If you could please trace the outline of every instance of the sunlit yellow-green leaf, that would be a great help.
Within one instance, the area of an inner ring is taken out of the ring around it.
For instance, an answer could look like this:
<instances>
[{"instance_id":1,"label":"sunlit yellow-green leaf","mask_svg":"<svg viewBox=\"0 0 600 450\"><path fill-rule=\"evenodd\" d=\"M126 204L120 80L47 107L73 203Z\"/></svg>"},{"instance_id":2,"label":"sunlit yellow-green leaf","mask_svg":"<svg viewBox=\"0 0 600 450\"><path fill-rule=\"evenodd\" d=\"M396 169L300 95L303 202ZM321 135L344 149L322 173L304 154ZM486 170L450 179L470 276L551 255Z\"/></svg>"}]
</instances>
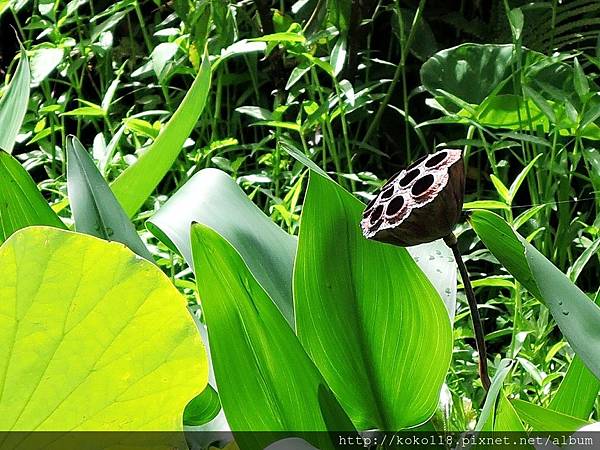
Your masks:
<instances>
[{"instance_id":1,"label":"sunlit yellow-green leaf","mask_svg":"<svg viewBox=\"0 0 600 450\"><path fill-rule=\"evenodd\" d=\"M181 430L185 405L206 386L208 376L206 355L185 300L162 272L149 262L135 255L121 243L108 243L94 237L47 227L30 227L14 234L0 249L0 264L3 274L0 290L0 430Z\"/></svg>"},{"instance_id":2,"label":"sunlit yellow-green leaf","mask_svg":"<svg viewBox=\"0 0 600 450\"><path fill-rule=\"evenodd\" d=\"M549 405L549 409L581 419L587 420L594 407L600 388L600 381L585 365L579 356L575 356L570 365L559 387L554 394Z\"/></svg>"}]
</instances>

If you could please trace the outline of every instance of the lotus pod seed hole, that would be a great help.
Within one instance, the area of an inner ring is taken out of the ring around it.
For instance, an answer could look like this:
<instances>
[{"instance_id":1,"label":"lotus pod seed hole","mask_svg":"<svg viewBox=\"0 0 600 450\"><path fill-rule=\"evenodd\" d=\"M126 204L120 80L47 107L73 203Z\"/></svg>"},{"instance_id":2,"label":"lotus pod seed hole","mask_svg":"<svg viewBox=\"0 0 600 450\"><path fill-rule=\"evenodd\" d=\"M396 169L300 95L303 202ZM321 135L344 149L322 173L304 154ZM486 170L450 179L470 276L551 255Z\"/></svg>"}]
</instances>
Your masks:
<instances>
[{"instance_id":1,"label":"lotus pod seed hole","mask_svg":"<svg viewBox=\"0 0 600 450\"><path fill-rule=\"evenodd\" d=\"M365 209L365 213L368 215L367 211L370 211L374 205L377 200L377 196L374 197L374 198L370 200Z\"/></svg>"},{"instance_id":2,"label":"lotus pod seed hole","mask_svg":"<svg viewBox=\"0 0 600 450\"><path fill-rule=\"evenodd\" d=\"M405 203L405 199L401 196L397 196L389 202L389 203L386 210L386 215L389 216L393 216L397 214L397 213L401 211Z\"/></svg>"},{"instance_id":3,"label":"lotus pod seed hole","mask_svg":"<svg viewBox=\"0 0 600 450\"><path fill-rule=\"evenodd\" d=\"M384 209L384 205L378 205L374 210L370 217L369 222L370 220L370 224L374 224L382 217Z\"/></svg>"},{"instance_id":4,"label":"lotus pod seed hole","mask_svg":"<svg viewBox=\"0 0 600 450\"><path fill-rule=\"evenodd\" d=\"M425 162L425 166L429 168L431 168L435 167L439 164L447 157L448 153L444 151L443 151L436 154L429 159L429 160Z\"/></svg>"},{"instance_id":5,"label":"lotus pod seed hole","mask_svg":"<svg viewBox=\"0 0 600 450\"><path fill-rule=\"evenodd\" d=\"M405 187L409 185L412 181L420 175L420 171L419 169L415 169L408 172L404 175L400 181L400 186Z\"/></svg>"},{"instance_id":6,"label":"lotus pod seed hole","mask_svg":"<svg viewBox=\"0 0 600 450\"><path fill-rule=\"evenodd\" d=\"M406 171L409 171L419 165L427 156L426 154L425 156L421 157L415 161L406 168Z\"/></svg>"},{"instance_id":7,"label":"lotus pod seed hole","mask_svg":"<svg viewBox=\"0 0 600 450\"><path fill-rule=\"evenodd\" d=\"M391 185L389 187L384 190L381 194L381 198L382 200L386 200L392 197L394 192L394 187L395 186Z\"/></svg>"},{"instance_id":8,"label":"lotus pod seed hole","mask_svg":"<svg viewBox=\"0 0 600 450\"><path fill-rule=\"evenodd\" d=\"M411 190L412 196L419 196L426 192L434 183L434 176L431 174L427 174L416 181Z\"/></svg>"}]
</instances>

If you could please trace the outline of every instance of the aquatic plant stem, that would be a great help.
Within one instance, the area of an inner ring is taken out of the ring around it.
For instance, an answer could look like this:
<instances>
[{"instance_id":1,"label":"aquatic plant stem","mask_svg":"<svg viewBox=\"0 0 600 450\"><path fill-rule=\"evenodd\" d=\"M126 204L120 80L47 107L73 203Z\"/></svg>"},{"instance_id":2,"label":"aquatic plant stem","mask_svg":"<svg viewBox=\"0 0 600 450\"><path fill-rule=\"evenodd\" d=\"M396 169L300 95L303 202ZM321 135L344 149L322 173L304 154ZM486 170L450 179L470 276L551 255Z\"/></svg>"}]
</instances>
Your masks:
<instances>
[{"instance_id":1,"label":"aquatic plant stem","mask_svg":"<svg viewBox=\"0 0 600 450\"><path fill-rule=\"evenodd\" d=\"M460 272L470 310L477 349L479 357L479 375L486 393L489 390L491 383L488 373L487 360L487 354L485 342L485 338L482 324L478 309L478 306L467 269L465 265L458 247L456 236L452 233L444 238L444 242L449 246L452 251Z\"/></svg>"}]
</instances>

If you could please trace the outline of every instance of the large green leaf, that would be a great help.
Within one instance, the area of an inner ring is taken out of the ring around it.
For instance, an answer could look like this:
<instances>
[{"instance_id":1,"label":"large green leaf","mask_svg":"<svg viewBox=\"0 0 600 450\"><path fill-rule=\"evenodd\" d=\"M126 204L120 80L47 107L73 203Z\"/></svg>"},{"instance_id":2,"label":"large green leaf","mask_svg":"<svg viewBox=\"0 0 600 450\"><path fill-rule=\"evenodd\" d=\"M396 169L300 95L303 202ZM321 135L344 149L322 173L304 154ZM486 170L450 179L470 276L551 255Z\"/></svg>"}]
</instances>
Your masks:
<instances>
[{"instance_id":1,"label":"large green leaf","mask_svg":"<svg viewBox=\"0 0 600 450\"><path fill-rule=\"evenodd\" d=\"M162 272L118 243L109 243L91 236L45 227L31 227L14 234L0 249L0 265L3 271L3 281L0 287L0 430L181 430L184 406L203 389L207 382L207 361L201 341L183 298Z\"/></svg>"},{"instance_id":2,"label":"large green leaf","mask_svg":"<svg viewBox=\"0 0 600 450\"><path fill-rule=\"evenodd\" d=\"M522 400L514 399L512 403L520 417L528 424L532 427L534 432L544 432L548 431L559 432L573 432L588 424L588 422L575 417L569 416Z\"/></svg>"},{"instance_id":3,"label":"large green leaf","mask_svg":"<svg viewBox=\"0 0 600 450\"><path fill-rule=\"evenodd\" d=\"M511 94L502 94L489 99L473 114L465 110L458 111L458 115L471 118L481 125L487 127L523 131L530 131L543 130L547 133L554 127L558 129L560 136L572 136L579 135L586 138L596 140L600 140L600 128L594 123L589 123L582 129L578 129L576 124L568 117L564 104L557 102L545 102L556 122L551 125L548 115L550 112L545 113L534 101Z\"/></svg>"},{"instance_id":4,"label":"large green leaf","mask_svg":"<svg viewBox=\"0 0 600 450\"><path fill-rule=\"evenodd\" d=\"M507 270L533 294L547 306L561 331L573 349L595 376L600 378L600 320L600 308L534 247L515 232L500 216L488 211L479 210L473 212L469 220L472 226L487 247Z\"/></svg>"},{"instance_id":5,"label":"large green leaf","mask_svg":"<svg viewBox=\"0 0 600 450\"><path fill-rule=\"evenodd\" d=\"M31 177L18 161L6 152L0 151L0 243L4 242L13 232L25 227L35 225L46 225L64 229L65 226L43 197Z\"/></svg>"},{"instance_id":6,"label":"large green leaf","mask_svg":"<svg viewBox=\"0 0 600 450\"><path fill-rule=\"evenodd\" d=\"M152 145L142 153L138 160L124 171L112 184L113 191L126 213L131 217L136 213L169 170L177 158L186 140L189 136L204 109L210 88L211 70L209 60L205 56L198 73L190 89L171 118Z\"/></svg>"},{"instance_id":7,"label":"large green leaf","mask_svg":"<svg viewBox=\"0 0 600 450\"><path fill-rule=\"evenodd\" d=\"M202 224L193 224L191 234L195 272L207 324L216 379L224 411L233 431L269 431L301 436L299 431L344 430L351 429L350 422L291 329L266 292L255 279L240 255L230 243L210 227ZM262 448L277 437L262 433L248 433L238 436L238 443L243 448L253 449ZM312 435L304 437L320 448L331 448L326 435Z\"/></svg>"},{"instance_id":8,"label":"large green leaf","mask_svg":"<svg viewBox=\"0 0 600 450\"><path fill-rule=\"evenodd\" d=\"M132 222L125 213L88 153L76 137L70 135L67 139L67 184L70 204L75 224L76 231L99 237L105 240L121 242L129 247L134 252L152 262L152 256L138 235Z\"/></svg>"},{"instance_id":9,"label":"large green leaf","mask_svg":"<svg viewBox=\"0 0 600 450\"><path fill-rule=\"evenodd\" d=\"M516 233L507 222L497 215L488 211L480 210L474 210L469 217L469 221L474 230L486 246L491 252L500 262L523 286L539 299L542 300L538 287L525 258L524 248L523 244L518 238Z\"/></svg>"},{"instance_id":10,"label":"large green leaf","mask_svg":"<svg viewBox=\"0 0 600 450\"><path fill-rule=\"evenodd\" d=\"M15 142L16 137L20 129L27 110L30 90L30 71L28 59L24 50L22 50L20 60L12 80L4 94L0 99L0 148L10 153L12 152ZM10 35L10 30L6 32Z\"/></svg>"},{"instance_id":11,"label":"large green leaf","mask_svg":"<svg viewBox=\"0 0 600 450\"><path fill-rule=\"evenodd\" d=\"M273 223L246 195L230 176L218 169L204 169L195 175L169 199L165 205L148 221L147 226L152 233L174 250L180 252L188 263L193 268L190 234L190 225L194 222L205 224L215 230L227 240L239 253L252 274L273 300L289 323L293 325L292 272L297 240Z\"/></svg>"},{"instance_id":12,"label":"large green leaf","mask_svg":"<svg viewBox=\"0 0 600 450\"><path fill-rule=\"evenodd\" d=\"M458 46L440 51L430 58L422 65L420 73L423 85L432 94L438 96L440 89L453 95L470 104L480 104L498 85L510 75L513 58L513 45L483 45L467 43ZM457 108L449 103L449 107Z\"/></svg>"},{"instance_id":13,"label":"large green leaf","mask_svg":"<svg viewBox=\"0 0 600 450\"><path fill-rule=\"evenodd\" d=\"M571 416L581 419L587 420L594 408L597 397L600 390L600 381L585 365L579 356L575 355L561 383L552 398L549 405L549 409ZM600 296L596 295L595 303L599 304L600 300Z\"/></svg>"},{"instance_id":14,"label":"large green leaf","mask_svg":"<svg viewBox=\"0 0 600 450\"><path fill-rule=\"evenodd\" d=\"M298 336L357 427L361 429L374 428L396 430L424 423L433 413L437 404L440 390L449 365L452 347L451 326L445 306L436 291L405 249L363 239L358 226L364 205L336 183L312 172L303 210L294 278L296 320Z\"/></svg>"}]
</instances>

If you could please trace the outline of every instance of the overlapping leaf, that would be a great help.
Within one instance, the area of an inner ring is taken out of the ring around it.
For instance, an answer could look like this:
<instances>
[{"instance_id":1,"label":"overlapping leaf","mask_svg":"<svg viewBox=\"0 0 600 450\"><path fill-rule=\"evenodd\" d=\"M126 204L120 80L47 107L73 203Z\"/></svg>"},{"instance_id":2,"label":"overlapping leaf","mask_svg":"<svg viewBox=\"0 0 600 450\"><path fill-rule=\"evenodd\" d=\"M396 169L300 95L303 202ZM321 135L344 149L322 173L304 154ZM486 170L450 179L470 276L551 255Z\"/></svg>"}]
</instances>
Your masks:
<instances>
[{"instance_id":1,"label":"overlapping leaf","mask_svg":"<svg viewBox=\"0 0 600 450\"><path fill-rule=\"evenodd\" d=\"M595 376L600 378L600 320L600 308L534 247L516 234L500 216L488 211L479 210L472 213L469 221L478 235L493 254L519 282L547 306L561 331L573 349Z\"/></svg>"},{"instance_id":2,"label":"overlapping leaf","mask_svg":"<svg viewBox=\"0 0 600 450\"><path fill-rule=\"evenodd\" d=\"M16 138L24 119L26 113L30 90L30 71L28 59L24 50L22 50L20 60L12 80L4 94L0 99L0 148L10 153L12 152Z\"/></svg>"},{"instance_id":3,"label":"overlapping leaf","mask_svg":"<svg viewBox=\"0 0 600 450\"><path fill-rule=\"evenodd\" d=\"M548 409L532 403L516 399L511 402L522 419L533 428L533 431L540 432L550 431L553 432L573 432L588 424L587 421Z\"/></svg>"},{"instance_id":4,"label":"overlapping leaf","mask_svg":"<svg viewBox=\"0 0 600 450\"><path fill-rule=\"evenodd\" d=\"M266 292L255 279L240 255L226 239L206 225L196 224L192 226L192 244L198 289L207 323L215 374L224 411L233 431L264 431L279 432L278 435L250 433L237 436L240 447L249 449L262 448L283 435L302 436L301 431L340 430L351 429L350 422L291 329ZM304 436L319 448L332 448L325 434Z\"/></svg>"},{"instance_id":5,"label":"overlapping leaf","mask_svg":"<svg viewBox=\"0 0 600 450\"><path fill-rule=\"evenodd\" d=\"M14 157L0 150L0 243L4 242L10 235L19 229L34 225L45 225L60 228L65 228L64 224L48 204L39 191L36 185L28 173Z\"/></svg>"},{"instance_id":6,"label":"overlapping leaf","mask_svg":"<svg viewBox=\"0 0 600 450\"><path fill-rule=\"evenodd\" d=\"M128 215L132 217L143 204L170 169L180 152L185 141L189 136L204 109L209 92L211 76L211 69L208 58L204 58L199 71L190 89L171 118L152 145L142 153L137 161L123 172L111 185L114 193Z\"/></svg>"},{"instance_id":7,"label":"overlapping leaf","mask_svg":"<svg viewBox=\"0 0 600 450\"><path fill-rule=\"evenodd\" d=\"M110 241L117 241L126 245L134 252L152 262L152 256L140 238L131 221L125 213L88 153L75 136L67 137L67 183L70 203L75 225L77 231L95 236Z\"/></svg>"},{"instance_id":8,"label":"overlapping leaf","mask_svg":"<svg viewBox=\"0 0 600 450\"><path fill-rule=\"evenodd\" d=\"M308 352L358 428L400 429L424 423L434 411L450 360L452 340L447 310L434 288L415 263L406 250L364 239L358 226L364 205L332 181L312 172L303 210L294 279L297 334Z\"/></svg>"},{"instance_id":9,"label":"overlapping leaf","mask_svg":"<svg viewBox=\"0 0 600 450\"><path fill-rule=\"evenodd\" d=\"M190 225L194 222L205 224L215 230L229 242L241 256L251 273L274 301L289 323L293 325L292 282L292 273L297 239L285 232L270 220L245 194L230 176L218 169L205 169L195 175L169 199L167 203L148 221L147 226L150 231L175 251L179 251L193 269L192 250L190 238Z\"/></svg>"}]
</instances>

